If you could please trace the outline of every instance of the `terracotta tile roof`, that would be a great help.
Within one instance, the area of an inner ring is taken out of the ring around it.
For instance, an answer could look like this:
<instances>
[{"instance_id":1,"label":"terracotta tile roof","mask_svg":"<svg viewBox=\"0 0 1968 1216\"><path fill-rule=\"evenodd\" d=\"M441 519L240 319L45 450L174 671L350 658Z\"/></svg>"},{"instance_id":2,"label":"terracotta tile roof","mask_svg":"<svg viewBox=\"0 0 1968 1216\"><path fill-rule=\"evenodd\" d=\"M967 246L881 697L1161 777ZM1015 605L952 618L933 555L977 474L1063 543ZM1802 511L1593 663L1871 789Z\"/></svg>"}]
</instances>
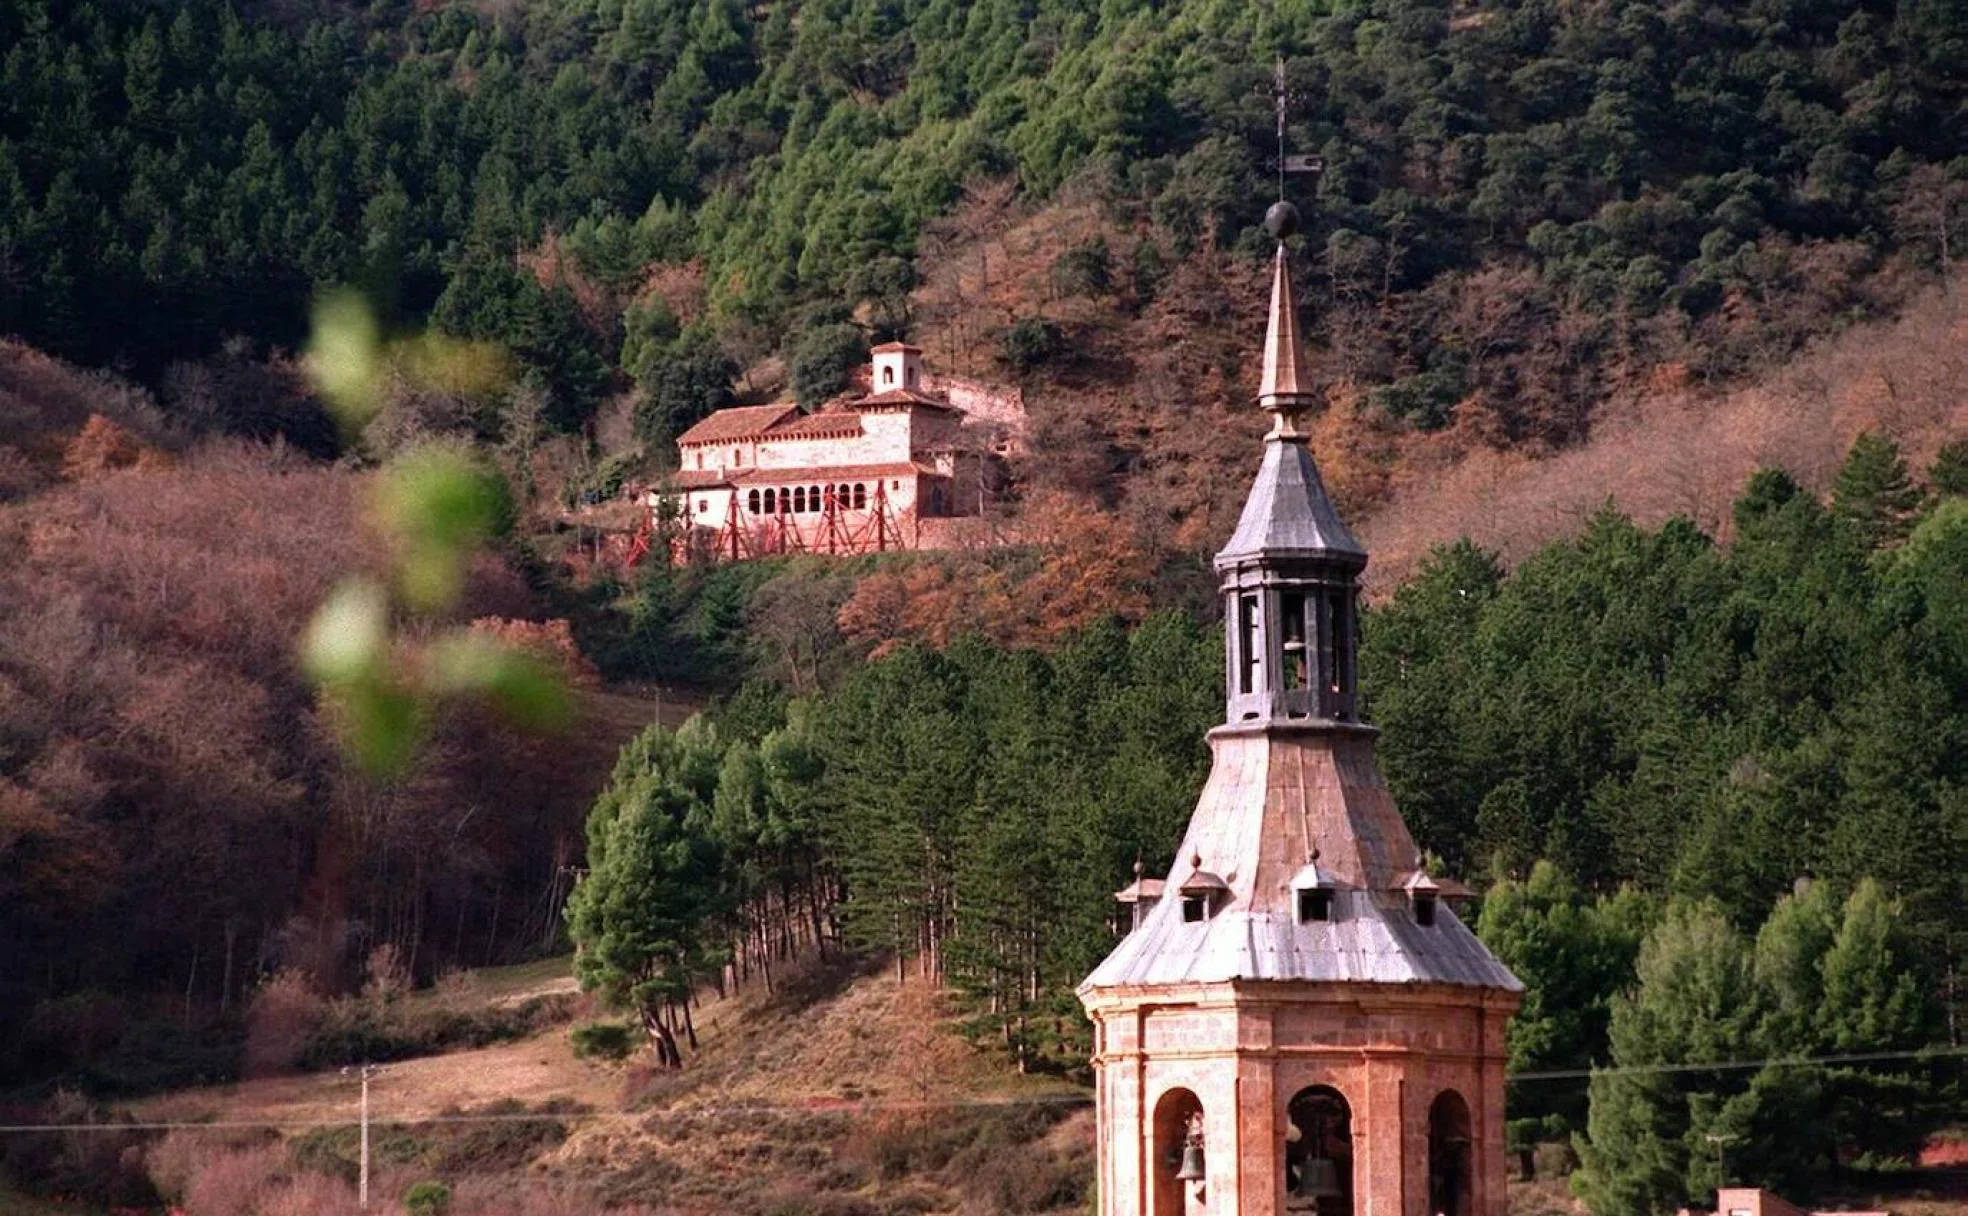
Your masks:
<instances>
[{"instance_id":1,"label":"terracotta tile roof","mask_svg":"<svg viewBox=\"0 0 1968 1216\"><path fill-rule=\"evenodd\" d=\"M947 411L955 409L947 401L909 389L893 389L855 399L847 403L849 408L878 407L912 405Z\"/></svg>"},{"instance_id":2,"label":"terracotta tile roof","mask_svg":"<svg viewBox=\"0 0 1968 1216\"><path fill-rule=\"evenodd\" d=\"M764 437L774 439L783 438L858 437L864 432L859 416L849 411L829 411L799 417L774 425Z\"/></svg>"},{"instance_id":3,"label":"terracotta tile roof","mask_svg":"<svg viewBox=\"0 0 1968 1216\"><path fill-rule=\"evenodd\" d=\"M797 414L797 407L789 402L772 405L730 408L718 411L700 421L677 438L679 445L759 437L787 416Z\"/></svg>"},{"instance_id":4,"label":"terracotta tile roof","mask_svg":"<svg viewBox=\"0 0 1968 1216\"><path fill-rule=\"evenodd\" d=\"M871 350L871 354L893 353L897 352L914 353L921 353L920 348L904 342L893 341L874 346Z\"/></svg>"},{"instance_id":5,"label":"terracotta tile roof","mask_svg":"<svg viewBox=\"0 0 1968 1216\"><path fill-rule=\"evenodd\" d=\"M692 490L730 485L729 471L723 469L680 470L669 479L675 489Z\"/></svg>"}]
</instances>

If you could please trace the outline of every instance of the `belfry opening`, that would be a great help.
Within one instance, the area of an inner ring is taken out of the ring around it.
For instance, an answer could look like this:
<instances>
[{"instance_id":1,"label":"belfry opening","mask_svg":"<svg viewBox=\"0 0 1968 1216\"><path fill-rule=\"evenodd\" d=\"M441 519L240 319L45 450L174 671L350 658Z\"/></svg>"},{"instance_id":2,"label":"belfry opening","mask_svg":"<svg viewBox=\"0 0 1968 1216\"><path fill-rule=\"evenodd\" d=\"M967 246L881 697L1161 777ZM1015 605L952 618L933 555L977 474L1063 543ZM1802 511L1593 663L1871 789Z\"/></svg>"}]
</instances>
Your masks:
<instances>
[{"instance_id":1,"label":"belfry opening","mask_svg":"<svg viewBox=\"0 0 1968 1216\"><path fill-rule=\"evenodd\" d=\"M1216 556L1226 651L1224 720L1209 733L1213 767L1165 878L1141 878L1121 893L1123 939L1078 990L1094 1026L1100 1212L1105 1216L1314 1213L1318 1216L1504 1216L1504 1030L1523 988L1455 913L1457 883L1430 873L1382 780L1357 683L1359 581L1369 555L1335 510L1323 485L1304 422L1320 401L1300 343L1289 248L1297 213L1281 202L1266 218L1277 244L1257 403L1273 420L1232 537Z\"/></svg>"}]
</instances>

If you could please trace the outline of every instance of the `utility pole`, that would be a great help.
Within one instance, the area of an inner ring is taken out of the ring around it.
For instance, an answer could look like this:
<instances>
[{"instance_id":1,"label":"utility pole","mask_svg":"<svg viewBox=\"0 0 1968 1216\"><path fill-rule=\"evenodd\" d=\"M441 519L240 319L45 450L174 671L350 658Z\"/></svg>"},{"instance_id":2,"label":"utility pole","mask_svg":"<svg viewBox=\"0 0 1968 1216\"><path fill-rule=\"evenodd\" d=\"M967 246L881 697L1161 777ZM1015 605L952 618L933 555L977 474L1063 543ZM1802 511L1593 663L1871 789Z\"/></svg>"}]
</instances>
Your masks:
<instances>
[{"instance_id":1,"label":"utility pole","mask_svg":"<svg viewBox=\"0 0 1968 1216\"><path fill-rule=\"evenodd\" d=\"M1718 1164L1717 1203L1720 1207L1719 1190L1729 1186L1726 1153L1726 1146L1740 1138L1736 1134L1711 1132L1704 1135L1705 1141L1716 1146Z\"/></svg>"},{"instance_id":2,"label":"utility pole","mask_svg":"<svg viewBox=\"0 0 1968 1216\"><path fill-rule=\"evenodd\" d=\"M370 1153L370 1081L383 1071L379 1065L365 1064L357 1068L342 1068L343 1075L358 1075L360 1083L360 1139L359 1162L359 1189L358 1202L361 1209L366 1210L369 1205Z\"/></svg>"}]
</instances>

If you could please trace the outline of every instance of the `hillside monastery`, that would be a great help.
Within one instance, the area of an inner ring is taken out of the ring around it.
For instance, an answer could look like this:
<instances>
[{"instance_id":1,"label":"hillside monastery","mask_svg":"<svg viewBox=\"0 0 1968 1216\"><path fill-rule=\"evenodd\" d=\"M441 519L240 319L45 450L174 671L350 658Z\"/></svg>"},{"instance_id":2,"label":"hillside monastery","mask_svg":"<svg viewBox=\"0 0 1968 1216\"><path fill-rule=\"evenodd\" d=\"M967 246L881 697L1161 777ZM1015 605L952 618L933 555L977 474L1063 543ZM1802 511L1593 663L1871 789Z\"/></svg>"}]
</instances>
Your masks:
<instances>
[{"instance_id":1,"label":"hillside monastery","mask_svg":"<svg viewBox=\"0 0 1968 1216\"><path fill-rule=\"evenodd\" d=\"M789 403L721 409L684 432L677 441L679 469L668 492L653 495L684 527L686 544L697 551L729 559L789 552L845 553L940 547L950 531L931 522L979 516L988 496L988 465L1005 441L991 418L974 418L952 400L954 393L929 386L919 347L893 341L872 350L868 389L810 414ZM989 405L991 399L974 390L968 395Z\"/></svg>"}]
</instances>

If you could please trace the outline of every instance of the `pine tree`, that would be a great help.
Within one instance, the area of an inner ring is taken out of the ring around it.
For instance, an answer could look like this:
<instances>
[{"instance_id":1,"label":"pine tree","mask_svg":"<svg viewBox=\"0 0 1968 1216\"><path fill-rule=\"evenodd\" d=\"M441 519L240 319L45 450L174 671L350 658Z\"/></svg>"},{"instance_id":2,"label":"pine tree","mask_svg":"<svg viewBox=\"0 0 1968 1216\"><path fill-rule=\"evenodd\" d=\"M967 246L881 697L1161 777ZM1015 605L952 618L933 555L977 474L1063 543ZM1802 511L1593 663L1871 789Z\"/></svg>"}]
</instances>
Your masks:
<instances>
[{"instance_id":1,"label":"pine tree","mask_svg":"<svg viewBox=\"0 0 1968 1216\"><path fill-rule=\"evenodd\" d=\"M1930 488L1936 495L1960 497L1968 496L1968 439L1957 439L1943 446L1928 469L1927 480Z\"/></svg>"},{"instance_id":2,"label":"pine tree","mask_svg":"<svg viewBox=\"0 0 1968 1216\"><path fill-rule=\"evenodd\" d=\"M1834 481L1832 495L1833 513L1855 531L1871 550L1887 549L1903 541L1912 525L1912 517L1922 501L1920 491L1912 482L1907 465L1894 441L1868 430L1857 437Z\"/></svg>"},{"instance_id":3,"label":"pine tree","mask_svg":"<svg viewBox=\"0 0 1968 1216\"><path fill-rule=\"evenodd\" d=\"M1540 861L1526 881L1502 880L1486 893L1476 927L1483 942L1527 986L1524 1003L1508 1029L1510 1072L1583 1068L1605 1058L1611 999L1632 973L1639 946L1655 913L1653 902L1630 887L1615 896L1589 900L1553 864ZM1565 1085L1527 1084L1511 1088L1508 1113L1527 1177L1534 1143L1585 1129L1585 1093Z\"/></svg>"},{"instance_id":4,"label":"pine tree","mask_svg":"<svg viewBox=\"0 0 1968 1216\"><path fill-rule=\"evenodd\" d=\"M639 748L626 749L610 791L598 803L588 822L588 871L570 897L567 910L569 933L577 947L576 974L585 990L599 990L611 1002L635 1011L655 1044L662 1063L680 1067L683 1059L675 1036L680 1028L695 1039L688 1006L694 987L716 973L717 945L711 935L728 908L719 881L721 861L701 796L691 788L691 745L653 727Z\"/></svg>"},{"instance_id":5,"label":"pine tree","mask_svg":"<svg viewBox=\"0 0 1968 1216\"><path fill-rule=\"evenodd\" d=\"M1587 1135L1576 1140L1583 1165L1571 1182L1574 1190L1598 1216L1670 1213L1691 1200L1712 1175L1702 1148L1721 1116L1726 1099L1744 1090L1748 1078L1730 1071L1648 1071L1647 1066L1736 1062L1757 1057L1763 1002L1746 945L1715 904L1675 901L1641 948L1636 969L1637 989L1613 1000L1609 1033L1612 1062L1617 1070L1592 1077Z\"/></svg>"}]
</instances>

